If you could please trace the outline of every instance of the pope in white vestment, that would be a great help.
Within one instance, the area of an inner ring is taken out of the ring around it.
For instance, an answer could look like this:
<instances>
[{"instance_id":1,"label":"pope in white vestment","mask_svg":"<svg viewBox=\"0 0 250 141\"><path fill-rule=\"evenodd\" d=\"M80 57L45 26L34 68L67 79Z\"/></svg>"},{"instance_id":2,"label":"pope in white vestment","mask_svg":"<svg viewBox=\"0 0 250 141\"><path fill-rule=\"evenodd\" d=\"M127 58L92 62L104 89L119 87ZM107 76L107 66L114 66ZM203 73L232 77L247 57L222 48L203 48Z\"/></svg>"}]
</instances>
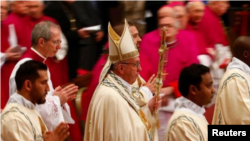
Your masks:
<instances>
[{"instance_id":1,"label":"pope in white vestment","mask_svg":"<svg viewBox=\"0 0 250 141\"><path fill-rule=\"evenodd\" d=\"M35 109L35 105L26 99L21 95L20 95L16 93L10 96L8 103L4 109L1 115L1 138L5 141L43 141L43 138L42 133L46 131L47 131L47 129L40 115Z\"/></svg>"},{"instance_id":2,"label":"pope in white vestment","mask_svg":"<svg viewBox=\"0 0 250 141\"><path fill-rule=\"evenodd\" d=\"M216 101L215 106L213 119L212 124L221 125L249 125L250 123L250 78L249 73L250 75L250 70L249 66L237 58L235 56L232 60L232 62L228 65L227 70L222 79L220 83L220 84Z\"/></svg>"},{"instance_id":3,"label":"pope in white vestment","mask_svg":"<svg viewBox=\"0 0 250 141\"><path fill-rule=\"evenodd\" d=\"M188 99L184 97L181 97L176 100L175 107L175 111L173 115L172 115L166 128L165 141L207 141L207 137L208 133L207 128L208 130L208 123L206 119L203 115L205 113L205 109L204 108L197 105Z\"/></svg>"},{"instance_id":4,"label":"pope in white vestment","mask_svg":"<svg viewBox=\"0 0 250 141\"><path fill-rule=\"evenodd\" d=\"M119 37L113 30L109 23L109 57L104 67L100 76L99 83L95 91L91 101L90 106L88 110L87 118L85 128L84 141L89 141L148 141L152 140L152 132L150 120L145 116L149 114L143 112L140 107L146 104L142 102L147 96L139 94L134 95L132 85L130 84L110 70L111 64L117 62L140 56L137 50L130 34L127 22L125 20L125 25L122 37ZM140 96L145 96L144 98L140 98ZM141 100L141 104L137 103Z\"/></svg>"}]
</instances>

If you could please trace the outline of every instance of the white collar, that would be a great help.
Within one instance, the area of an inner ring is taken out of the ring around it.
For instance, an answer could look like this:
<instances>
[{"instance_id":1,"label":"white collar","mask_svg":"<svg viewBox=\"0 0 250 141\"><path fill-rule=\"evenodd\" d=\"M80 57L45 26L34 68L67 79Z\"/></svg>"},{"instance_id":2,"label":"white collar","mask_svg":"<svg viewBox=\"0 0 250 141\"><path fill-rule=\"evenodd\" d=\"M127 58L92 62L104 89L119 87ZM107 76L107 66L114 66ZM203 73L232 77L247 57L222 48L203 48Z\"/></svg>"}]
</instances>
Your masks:
<instances>
[{"instance_id":1,"label":"white collar","mask_svg":"<svg viewBox=\"0 0 250 141\"><path fill-rule=\"evenodd\" d=\"M124 80L119 76L117 74L118 79L120 79L125 87L127 88L130 93L132 92L132 88L131 84L130 84Z\"/></svg>"},{"instance_id":2,"label":"white collar","mask_svg":"<svg viewBox=\"0 0 250 141\"><path fill-rule=\"evenodd\" d=\"M203 107L201 107L194 103L188 99L184 97L179 97L181 98L177 98L175 104L175 110L182 109L188 110L189 111L197 115L202 116L203 116L203 115L205 112L205 108Z\"/></svg>"},{"instance_id":3,"label":"white collar","mask_svg":"<svg viewBox=\"0 0 250 141\"><path fill-rule=\"evenodd\" d=\"M21 95L17 93L15 93L11 95L8 101L8 103L17 103L24 106L25 107L30 109L34 109L35 107L35 105L31 102L25 98Z\"/></svg>"},{"instance_id":4,"label":"white collar","mask_svg":"<svg viewBox=\"0 0 250 141\"><path fill-rule=\"evenodd\" d=\"M249 66L240 60L235 57L233 57L232 62L230 62L227 68L227 70L234 69L238 69L244 72L248 75L250 75L250 70Z\"/></svg>"},{"instance_id":5,"label":"white collar","mask_svg":"<svg viewBox=\"0 0 250 141\"><path fill-rule=\"evenodd\" d=\"M44 61L48 58L45 57L32 47L31 48L32 52L33 51L42 58L44 59Z\"/></svg>"}]
</instances>

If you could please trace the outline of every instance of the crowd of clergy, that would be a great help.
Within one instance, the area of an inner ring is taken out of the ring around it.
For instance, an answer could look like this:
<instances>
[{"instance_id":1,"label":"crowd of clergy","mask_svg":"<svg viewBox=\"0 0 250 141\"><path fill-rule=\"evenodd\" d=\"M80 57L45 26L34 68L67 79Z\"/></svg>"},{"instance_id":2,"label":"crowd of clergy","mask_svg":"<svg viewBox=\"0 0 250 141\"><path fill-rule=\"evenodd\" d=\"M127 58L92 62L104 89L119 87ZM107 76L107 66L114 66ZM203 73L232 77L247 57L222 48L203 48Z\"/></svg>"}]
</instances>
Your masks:
<instances>
[{"instance_id":1,"label":"crowd of clergy","mask_svg":"<svg viewBox=\"0 0 250 141\"><path fill-rule=\"evenodd\" d=\"M241 36L232 42L229 38L222 17L230 7L229 1L166 1L158 2L134 1L27 1L9 1L1 0L1 122L1 137L2 141L23 140L34 140L103 141L179 141L183 140L206 141L208 132L207 124L250 124L249 114L250 62L250 36ZM163 44L167 47L164 56L162 86L160 90L160 97L156 97L156 78L160 58L159 48L162 44L162 36L163 28L167 30ZM84 89L73 81L84 76L90 77L85 84ZM80 108L75 106L76 98L79 94ZM44 88L46 97L38 97ZM150 5L153 11L147 10ZM36 84L38 80L44 81Z\"/></svg>"}]
</instances>

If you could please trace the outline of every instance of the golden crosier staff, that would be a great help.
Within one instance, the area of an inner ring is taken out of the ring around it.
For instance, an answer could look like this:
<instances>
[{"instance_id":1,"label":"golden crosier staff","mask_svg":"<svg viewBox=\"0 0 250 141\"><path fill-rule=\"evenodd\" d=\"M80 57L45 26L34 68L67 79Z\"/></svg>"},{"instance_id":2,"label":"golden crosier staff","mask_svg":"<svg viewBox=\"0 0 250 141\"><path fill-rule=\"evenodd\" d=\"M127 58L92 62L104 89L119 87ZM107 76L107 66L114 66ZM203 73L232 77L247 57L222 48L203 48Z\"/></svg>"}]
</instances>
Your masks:
<instances>
[{"instance_id":1,"label":"golden crosier staff","mask_svg":"<svg viewBox=\"0 0 250 141\"><path fill-rule=\"evenodd\" d=\"M162 89L163 83L163 76L167 74L163 73L163 67L166 61L167 63L167 60L165 60L165 55L167 52L169 48L167 48L166 40L166 36L167 30L166 32L166 27L163 27L161 31L161 44L159 50L159 58L158 71L157 73L155 86L156 88L156 101L157 103L159 98L161 87ZM160 127L158 115L158 111L159 110L155 111L156 123L157 128L159 129Z\"/></svg>"}]
</instances>

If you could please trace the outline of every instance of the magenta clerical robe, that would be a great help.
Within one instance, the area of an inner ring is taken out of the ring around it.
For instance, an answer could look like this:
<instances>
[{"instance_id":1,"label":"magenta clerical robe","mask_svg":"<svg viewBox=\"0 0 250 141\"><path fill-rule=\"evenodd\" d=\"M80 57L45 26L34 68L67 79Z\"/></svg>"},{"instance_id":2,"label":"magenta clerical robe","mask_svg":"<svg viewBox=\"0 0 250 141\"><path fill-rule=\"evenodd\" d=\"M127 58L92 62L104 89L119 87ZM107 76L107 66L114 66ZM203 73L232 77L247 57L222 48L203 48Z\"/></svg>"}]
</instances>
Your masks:
<instances>
[{"instance_id":1,"label":"magenta clerical robe","mask_svg":"<svg viewBox=\"0 0 250 141\"><path fill-rule=\"evenodd\" d=\"M7 25L14 24L16 34L17 38L17 42L19 46L25 47L29 50L31 47L31 33L32 29L27 23L28 19L27 16L22 16L12 12L12 13L9 14L6 20Z\"/></svg>"},{"instance_id":2,"label":"magenta clerical robe","mask_svg":"<svg viewBox=\"0 0 250 141\"><path fill-rule=\"evenodd\" d=\"M197 29L204 37L208 46L214 48L215 48L214 44L221 44L225 46L229 45L228 44L228 40L226 35L224 31L224 29L219 16L218 16L207 6L206 5L205 13L201 21L198 25Z\"/></svg>"},{"instance_id":3,"label":"magenta clerical robe","mask_svg":"<svg viewBox=\"0 0 250 141\"><path fill-rule=\"evenodd\" d=\"M189 23L188 22L186 29L187 30L193 33L197 42L198 47L199 55L205 54L209 55L207 51L207 47L208 47L204 38L203 34L200 33L197 29L197 27Z\"/></svg>"},{"instance_id":4,"label":"magenta clerical robe","mask_svg":"<svg viewBox=\"0 0 250 141\"><path fill-rule=\"evenodd\" d=\"M197 45L194 35L189 32L185 30L180 30L176 38L176 41L168 45L170 48L168 51L167 55L165 55L166 59L168 60L164 66L164 70L167 74L166 78L163 82L163 87L169 86L170 83L178 81L179 75L181 71L184 67L188 66L193 63L199 63L197 58L198 54ZM157 74L159 58L158 50L160 46L160 37L159 30L157 29L145 35L142 40L141 46L141 50L140 54L142 71L140 73L141 76L147 81L150 77L153 74Z\"/></svg>"},{"instance_id":5,"label":"magenta clerical robe","mask_svg":"<svg viewBox=\"0 0 250 141\"><path fill-rule=\"evenodd\" d=\"M9 79L12 71L14 67L17 62L18 61L5 61L5 62L1 69L1 108L2 110L5 106L9 98ZM9 29L5 22L1 22L1 53L3 53L10 47L9 44L8 40L9 34ZM3 61L2 59L1 61Z\"/></svg>"}]
</instances>

